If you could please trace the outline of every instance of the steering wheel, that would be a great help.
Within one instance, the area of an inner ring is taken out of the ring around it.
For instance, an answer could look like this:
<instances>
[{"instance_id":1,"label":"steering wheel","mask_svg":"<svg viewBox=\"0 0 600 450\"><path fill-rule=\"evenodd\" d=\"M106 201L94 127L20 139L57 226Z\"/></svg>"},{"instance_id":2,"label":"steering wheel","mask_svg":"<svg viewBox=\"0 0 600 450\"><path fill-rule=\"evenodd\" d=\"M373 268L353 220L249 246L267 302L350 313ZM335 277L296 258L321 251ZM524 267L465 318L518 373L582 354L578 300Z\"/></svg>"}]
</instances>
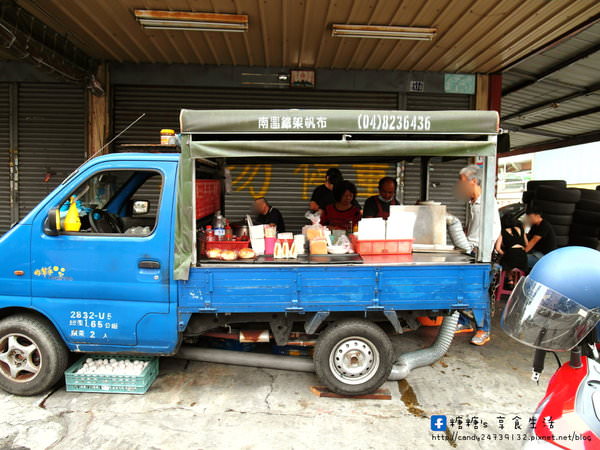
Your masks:
<instances>
[{"instance_id":1,"label":"steering wheel","mask_svg":"<svg viewBox=\"0 0 600 450\"><path fill-rule=\"evenodd\" d=\"M118 217L106 211L99 209L93 209L88 216L91 228L96 233L123 233L123 228ZM94 217L97 215L101 217L98 218Z\"/></svg>"}]
</instances>

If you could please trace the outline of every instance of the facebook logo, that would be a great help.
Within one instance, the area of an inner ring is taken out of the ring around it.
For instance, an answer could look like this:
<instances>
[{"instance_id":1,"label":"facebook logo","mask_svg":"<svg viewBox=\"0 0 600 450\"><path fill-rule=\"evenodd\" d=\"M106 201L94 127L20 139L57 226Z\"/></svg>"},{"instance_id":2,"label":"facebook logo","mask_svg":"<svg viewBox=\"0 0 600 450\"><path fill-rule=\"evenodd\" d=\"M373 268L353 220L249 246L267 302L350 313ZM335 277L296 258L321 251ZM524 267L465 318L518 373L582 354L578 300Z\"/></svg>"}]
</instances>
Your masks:
<instances>
[{"instance_id":1,"label":"facebook logo","mask_svg":"<svg viewBox=\"0 0 600 450\"><path fill-rule=\"evenodd\" d=\"M445 415L432 415L430 421L430 425L431 431L446 431L447 427L447 419Z\"/></svg>"}]
</instances>

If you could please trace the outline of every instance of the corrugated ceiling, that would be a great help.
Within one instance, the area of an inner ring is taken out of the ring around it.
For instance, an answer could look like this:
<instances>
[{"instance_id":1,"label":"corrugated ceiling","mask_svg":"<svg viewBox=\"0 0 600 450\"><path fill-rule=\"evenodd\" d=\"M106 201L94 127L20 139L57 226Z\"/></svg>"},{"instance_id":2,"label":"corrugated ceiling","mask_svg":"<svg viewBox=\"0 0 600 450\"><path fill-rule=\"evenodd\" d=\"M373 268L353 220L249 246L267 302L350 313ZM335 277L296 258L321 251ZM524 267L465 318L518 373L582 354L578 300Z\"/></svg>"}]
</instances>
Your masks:
<instances>
[{"instance_id":1,"label":"corrugated ceiling","mask_svg":"<svg viewBox=\"0 0 600 450\"><path fill-rule=\"evenodd\" d=\"M502 115L504 128L527 127L521 131L511 132L511 148L518 150L530 150L564 146L586 141L600 141L600 50L600 22L595 24L539 54L528 58L503 74L503 84ZM560 102L554 107L546 107L528 112L534 105L549 104L568 95L574 97ZM514 88L528 81L536 81L534 84L513 92ZM556 71L552 70L566 61L573 62L569 65ZM537 81L540 75L551 72L544 78Z\"/></svg>"},{"instance_id":2,"label":"corrugated ceiling","mask_svg":"<svg viewBox=\"0 0 600 450\"><path fill-rule=\"evenodd\" d=\"M492 72L529 53L531 49L567 31L600 11L600 4L597 0L559 1L537 0L426 0L144 0L18 0L19 4L57 30L65 33L90 56L111 61L180 63L321 68L442 71L451 72ZM246 33L228 33L143 30L132 15L133 8L140 8L248 14L250 30ZM337 38L331 37L329 28L332 23L419 26L438 27L438 35L432 42Z\"/></svg>"}]
</instances>

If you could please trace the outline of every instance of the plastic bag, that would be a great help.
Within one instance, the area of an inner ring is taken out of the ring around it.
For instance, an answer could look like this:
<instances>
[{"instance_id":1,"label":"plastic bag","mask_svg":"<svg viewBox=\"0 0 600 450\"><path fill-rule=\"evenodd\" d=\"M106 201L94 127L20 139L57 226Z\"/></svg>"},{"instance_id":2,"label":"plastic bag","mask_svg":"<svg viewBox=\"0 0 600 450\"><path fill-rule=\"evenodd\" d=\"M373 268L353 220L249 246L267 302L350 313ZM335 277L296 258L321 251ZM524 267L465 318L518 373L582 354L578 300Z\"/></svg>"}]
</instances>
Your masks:
<instances>
[{"instance_id":1,"label":"plastic bag","mask_svg":"<svg viewBox=\"0 0 600 450\"><path fill-rule=\"evenodd\" d=\"M308 210L305 214L305 218L307 218L312 224L313 225L320 225L320 221L321 217L320 211L313 212L313 211Z\"/></svg>"},{"instance_id":2,"label":"plastic bag","mask_svg":"<svg viewBox=\"0 0 600 450\"><path fill-rule=\"evenodd\" d=\"M328 246L328 252L332 254L344 254L353 252L353 248L349 238L346 234L341 234L337 239L334 244L335 245Z\"/></svg>"}]
</instances>

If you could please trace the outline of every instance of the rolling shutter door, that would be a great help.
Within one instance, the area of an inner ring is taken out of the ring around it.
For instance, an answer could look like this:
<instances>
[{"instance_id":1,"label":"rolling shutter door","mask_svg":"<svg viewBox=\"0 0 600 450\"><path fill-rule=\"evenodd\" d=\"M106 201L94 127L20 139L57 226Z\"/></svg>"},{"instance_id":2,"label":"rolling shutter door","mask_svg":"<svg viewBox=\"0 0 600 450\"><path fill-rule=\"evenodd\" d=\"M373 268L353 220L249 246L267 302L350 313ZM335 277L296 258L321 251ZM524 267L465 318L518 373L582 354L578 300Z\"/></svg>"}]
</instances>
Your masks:
<instances>
[{"instance_id":1,"label":"rolling shutter door","mask_svg":"<svg viewBox=\"0 0 600 450\"><path fill-rule=\"evenodd\" d=\"M19 217L23 217L60 183L68 175L83 162L86 154L85 143L85 98L83 88L65 84L21 83L19 87L19 147Z\"/></svg>"},{"instance_id":2,"label":"rolling shutter door","mask_svg":"<svg viewBox=\"0 0 600 450\"><path fill-rule=\"evenodd\" d=\"M466 110L473 109L474 105L474 96L470 95L454 94L423 94L409 93L407 96L407 110Z\"/></svg>"},{"instance_id":3,"label":"rolling shutter door","mask_svg":"<svg viewBox=\"0 0 600 450\"><path fill-rule=\"evenodd\" d=\"M179 113L181 109L287 109L291 108L342 109L356 108L367 109L398 109L398 94L394 92L389 93L373 92L354 92L252 89L232 89L159 86L117 86L113 88L114 129L117 134L143 113L147 113L145 117L117 140L117 144L130 143L157 143L160 138L160 129L165 128L179 129Z\"/></svg>"},{"instance_id":4,"label":"rolling shutter door","mask_svg":"<svg viewBox=\"0 0 600 450\"><path fill-rule=\"evenodd\" d=\"M9 113L10 109L9 104L9 85L5 83L0 83L0 235L6 232L10 226L10 208L9 163L9 150L10 122Z\"/></svg>"},{"instance_id":5,"label":"rolling shutter door","mask_svg":"<svg viewBox=\"0 0 600 450\"><path fill-rule=\"evenodd\" d=\"M284 218L287 230L296 233L300 232L303 225L309 223L304 217L312 192L316 186L322 184L327 169L336 165L322 164L262 164L256 165L231 166L233 193L226 195L226 215L232 222L243 218L246 214L251 213L251 208L254 198L263 196L267 198L272 205L280 210ZM377 184L379 179L384 176L390 176L395 177L396 167L394 163L383 163L379 164L337 164L346 179L356 184L358 192L357 198L362 207L366 198L377 193Z\"/></svg>"},{"instance_id":6,"label":"rolling shutter door","mask_svg":"<svg viewBox=\"0 0 600 450\"><path fill-rule=\"evenodd\" d=\"M430 200L439 201L447 205L450 213L456 215L464 225L466 211L466 203L456 200L453 190L460 169L469 163L466 158L449 161L443 161L439 158L432 158L430 164L430 179L429 194ZM473 108L474 96L453 94L424 94L408 93L407 98L407 110L468 110ZM420 198L420 163L417 158L413 162L407 164L405 170L405 204L412 204Z\"/></svg>"}]
</instances>

